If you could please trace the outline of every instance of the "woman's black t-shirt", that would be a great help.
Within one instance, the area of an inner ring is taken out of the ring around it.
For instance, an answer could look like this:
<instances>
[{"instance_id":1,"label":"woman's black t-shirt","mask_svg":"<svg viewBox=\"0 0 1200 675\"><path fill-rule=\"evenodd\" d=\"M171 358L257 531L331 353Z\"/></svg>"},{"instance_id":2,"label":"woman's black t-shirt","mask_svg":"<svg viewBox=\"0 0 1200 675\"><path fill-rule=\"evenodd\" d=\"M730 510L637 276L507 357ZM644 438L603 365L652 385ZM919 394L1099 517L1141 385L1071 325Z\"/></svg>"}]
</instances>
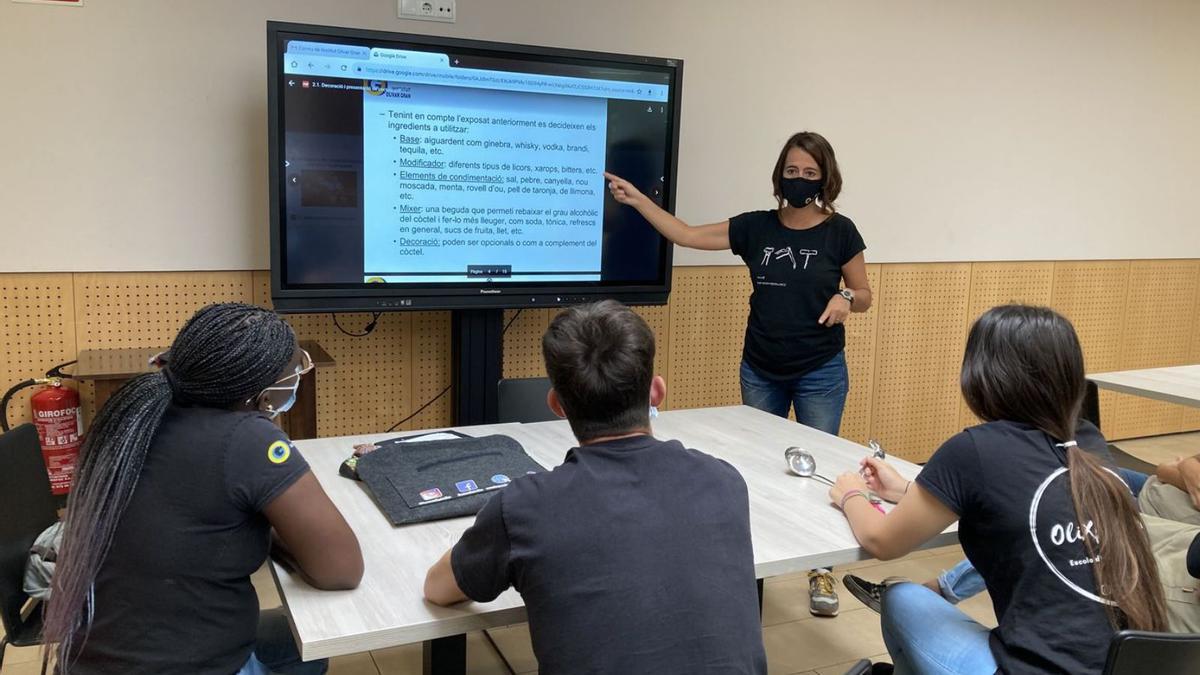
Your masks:
<instances>
[{"instance_id":1,"label":"woman's black t-shirt","mask_svg":"<svg viewBox=\"0 0 1200 675\"><path fill-rule=\"evenodd\" d=\"M742 358L756 371L769 379L785 380L800 377L824 364L845 348L844 326L840 324L829 327L819 324L818 320L832 297L839 292L843 266L867 247L851 219L835 213L823 222L807 230L794 230L784 226L775 210L743 213L730 219L729 238L732 252L742 258L749 270L753 287Z\"/></svg>"},{"instance_id":2,"label":"woman's black t-shirt","mask_svg":"<svg viewBox=\"0 0 1200 675\"><path fill-rule=\"evenodd\" d=\"M1092 520L1078 518L1071 497L1066 455L1043 431L1025 424L997 421L970 428L949 439L931 458L915 481L959 516L959 539L966 555L985 580L999 624L990 634L990 644L1001 673L1101 673L1113 632L1102 599L1097 596L1093 564L1082 539L1104 537ZM1096 427L1084 421L1076 437L1080 448L1107 457L1107 443Z\"/></svg>"},{"instance_id":3,"label":"woman's black t-shirt","mask_svg":"<svg viewBox=\"0 0 1200 675\"><path fill-rule=\"evenodd\" d=\"M231 675L244 665L254 646L259 607L249 576L267 560L271 527L262 512L267 505L310 469L279 428L259 413L174 406L169 409L153 441L132 498L117 527L112 546L95 583L95 619L70 672L82 675L113 673L171 675Z\"/></svg>"}]
</instances>

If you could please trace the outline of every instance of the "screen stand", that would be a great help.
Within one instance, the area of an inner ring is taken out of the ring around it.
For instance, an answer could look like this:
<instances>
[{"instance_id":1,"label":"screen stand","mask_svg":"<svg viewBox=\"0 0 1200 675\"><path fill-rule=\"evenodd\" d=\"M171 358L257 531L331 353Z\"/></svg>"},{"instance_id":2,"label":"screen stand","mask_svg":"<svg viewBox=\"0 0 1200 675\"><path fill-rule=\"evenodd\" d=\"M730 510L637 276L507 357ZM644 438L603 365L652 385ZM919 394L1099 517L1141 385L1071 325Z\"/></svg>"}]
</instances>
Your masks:
<instances>
[{"instance_id":1,"label":"screen stand","mask_svg":"<svg viewBox=\"0 0 1200 675\"><path fill-rule=\"evenodd\" d=\"M498 382L502 374L503 342L502 335L503 309L459 309L452 311L452 378L453 424L457 426L495 423L498 419Z\"/></svg>"},{"instance_id":2,"label":"screen stand","mask_svg":"<svg viewBox=\"0 0 1200 675\"><path fill-rule=\"evenodd\" d=\"M459 426L495 423L498 419L498 382L501 376L503 347L502 333L503 309L457 309L452 311L452 391L453 425ZM425 641L423 648L423 675L464 675L466 668L466 635L456 635Z\"/></svg>"}]
</instances>

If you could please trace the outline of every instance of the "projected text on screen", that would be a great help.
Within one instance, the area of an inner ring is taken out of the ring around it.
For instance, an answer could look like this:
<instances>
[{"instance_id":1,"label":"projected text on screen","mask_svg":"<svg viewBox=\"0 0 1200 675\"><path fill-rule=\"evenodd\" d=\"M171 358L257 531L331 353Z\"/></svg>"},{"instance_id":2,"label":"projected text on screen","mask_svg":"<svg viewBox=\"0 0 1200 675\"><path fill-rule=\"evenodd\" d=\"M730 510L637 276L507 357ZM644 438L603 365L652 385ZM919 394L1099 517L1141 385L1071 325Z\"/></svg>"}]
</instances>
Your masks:
<instances>
[{"instance_id":1,"label":"projected text on screen","mask_svg":"<svg viewBox=\"0 0 1200 675\"><path fill-rule=\"evenodd\" d=\"M378 81L369 83L363 92L364 242L364 281L408 282L600 280L607 101L601 98Z\"/></svg>"}]
</instances>

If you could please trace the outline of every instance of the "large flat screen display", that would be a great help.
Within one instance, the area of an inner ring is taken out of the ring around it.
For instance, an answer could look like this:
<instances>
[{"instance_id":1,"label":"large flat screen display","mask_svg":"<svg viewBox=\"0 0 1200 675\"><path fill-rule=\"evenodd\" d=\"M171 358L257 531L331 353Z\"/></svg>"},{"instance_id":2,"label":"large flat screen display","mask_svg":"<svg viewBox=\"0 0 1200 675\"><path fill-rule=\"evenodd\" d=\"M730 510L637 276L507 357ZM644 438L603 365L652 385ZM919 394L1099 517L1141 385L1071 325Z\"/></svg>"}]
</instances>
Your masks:
<instances>
[{"instance_id":1,"label":"large flat screen display","mask_svg":"<svg viewBox=\"0 0 1200 675\"><path fill-rule=\"evenodd\" d=\"M268 32L272 295L277 310L299 312L554 306L612 297L636 304L665 303L670 288L671 246L634 209L617 204L607 193L604 170L626 177L667 210L674 208L682 63L678 60L270 22Z\"/></svg>"}]
</instances>

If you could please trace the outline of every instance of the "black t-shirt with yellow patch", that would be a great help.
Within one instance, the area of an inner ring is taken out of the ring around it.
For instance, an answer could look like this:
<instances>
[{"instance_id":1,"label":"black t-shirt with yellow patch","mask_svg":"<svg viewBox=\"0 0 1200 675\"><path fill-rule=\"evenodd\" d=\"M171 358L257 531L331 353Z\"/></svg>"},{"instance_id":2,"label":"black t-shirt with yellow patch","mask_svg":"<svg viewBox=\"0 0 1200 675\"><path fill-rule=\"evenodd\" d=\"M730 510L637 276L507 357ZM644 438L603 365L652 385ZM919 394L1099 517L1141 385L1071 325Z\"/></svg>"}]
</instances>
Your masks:
<instances>
[{"instance_id":1,"label":"black t-shirt with yellow patch","mask_svg":"<svg viewBox=\"0 0 1200 675\"><path fill-rule=\"evenodd\" d=\"M169 409L152 444L130 504L120 520L111 549L100 570L95 587L95 619L72 673L231 674L245 663L253 648L260 607L249 577L267 560L271 527L261 511L309 469L305 461L280 429L259 413L173 406Z\"/></svg>"},{"instance_id":2,"label":"black t-shirt with yellow patch","mask_svg":"<svg viewBox=\"0 0 1200 675\"><path fill-rule=\"evenodd\" d=\"M834 214L818 225L805 230L794 230L783 225L776 210L748 212L730 219L729 236L732 252L742 258L749 269L753 288L742 357L752 368L767 378L781 380L800 377L821 366L843 350L845 343L844 326L840 324L829 327L819 324L818 320L832 297L839 292L843 266L867 247L853 222L841 214Z\"/></svg>"}]
</instances>

